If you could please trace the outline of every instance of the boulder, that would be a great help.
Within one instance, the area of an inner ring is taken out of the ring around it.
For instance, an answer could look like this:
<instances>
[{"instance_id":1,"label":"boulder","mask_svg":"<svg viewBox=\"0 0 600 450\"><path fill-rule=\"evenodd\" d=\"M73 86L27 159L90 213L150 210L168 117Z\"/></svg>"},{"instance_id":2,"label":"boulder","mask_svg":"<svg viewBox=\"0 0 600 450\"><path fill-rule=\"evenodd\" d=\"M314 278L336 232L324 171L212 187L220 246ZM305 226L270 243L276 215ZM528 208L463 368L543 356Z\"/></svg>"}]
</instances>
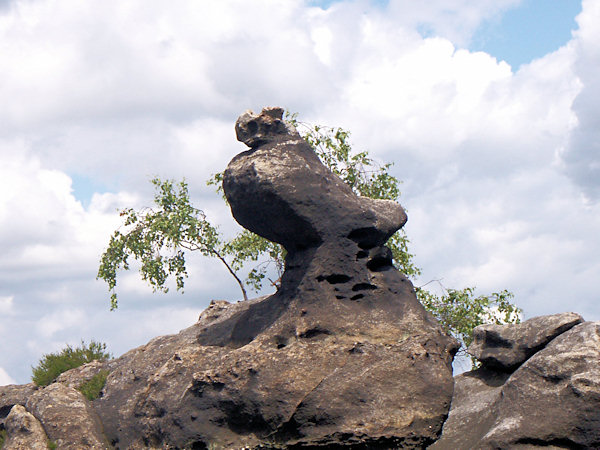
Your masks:
<instances>
[{"instance_id":1,"label":"boulder","mask_svg":"<svg viewBox=\"0 0 600 450\"><path fill-rule=\"evenodd\" d=\"M483 368L455 377L455 391L449 417L444 426L441 439L432 446L432 450L450 449L455 450L476 448L480 449L571 448L575 449L600 448L600 322L584 322L573 327L556 337L511 373L501 370ZM554 324L554 318L549 317L547 323Z\"/></svg>"},{"instance_id":2,"label":"boulder","mask_svg":"<svg viewBox=\"0 0 600 450\"><path fill-rule=\"evenodd\" d=\"M236 219L246 228L283 245L287 249L286 267L279 290L273 295L239 303L214 302L195 325L175 335L158 338L112 362L103 397L93 402L111 444L118 448L254 448L273 446L284 448L422 448L436 441L448 412L453 388L451 363L458 345L417 301L412 283L392 266L390 251L383 246L388 238L407 221L403 208L394 202L361 198L322 165L310 146L282 118L282 109L270 107L258 115L248 112L241 116L235 128L239 137L251 147L232 159L224 175L224 190Z\"/></svg>"},{"instance_id":3,"label":"boulder","mask_svg":"<svg viewBox=\"0 0 600 450\"><path fill-rule=\"evenodd\" d=\"M39 388L33 383L22 385L10 385L0 386L0 429L6 418L10 412L14 405L26 406L28 398Z\"/></svg>"},{"instance_id":4,"label":"boulder","mask_svg":"<svg viewBox=\"0 0 600 450\"><path fill-rule=\"evenodd\" d=\"M5 421L5 426L7 434L7 438L2 447L3 450L48 450L48 439L42 426L38 420L21 405L17 404L12 408Z\"/></svg>"},{"instance_id":5,"label":"boulder","mask_svg":"<svg viewBox=\"0 0 600 450\"><path fill-rule=\"evenodd\" d=\"M498 325L494 324L480 325L474 329L473 340L468 349L468 353L477 358L483 366L502 370L511 371L520 365L532 355L548 344L552 339L578 324L583 323L583 318L578 314L570 312L545 316L536 317L519 324Z\"/></svg>"},{"instance_id":6,"label":"boulder","mask_svg":"<svg viewBox=\"0 0 600 450\"><path fill-rule=\"evenodd\" d=\"M91 406L79 391L59 383L54 383L42 389L38 390L29 398L26 407L43 425L50 440L54 441L60 449L107 449L107 442L103 435L101 422Z\"/></svg>"}]
</instances>

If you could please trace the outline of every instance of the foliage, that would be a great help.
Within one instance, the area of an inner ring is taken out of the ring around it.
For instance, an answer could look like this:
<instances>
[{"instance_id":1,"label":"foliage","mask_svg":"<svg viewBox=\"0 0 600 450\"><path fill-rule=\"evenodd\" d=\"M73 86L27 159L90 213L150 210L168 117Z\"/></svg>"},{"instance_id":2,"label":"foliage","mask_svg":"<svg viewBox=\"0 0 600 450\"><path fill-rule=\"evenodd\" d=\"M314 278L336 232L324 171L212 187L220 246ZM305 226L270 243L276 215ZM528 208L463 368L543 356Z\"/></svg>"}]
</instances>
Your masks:
<instances>
[{"instance_id":1,"label":"foliage","mask_svg":"<svg viewBox=\"0 0 600 450\"><path fill-rule=\"evenodd\" d=\"M88 400L92 401L98 398L100 394L106 383L109 371L105 370L101 370L101 371L79 386L78 389Z\"/></svg>"},{"instance_id":2,"label":"foliage","mask_svg":"<svg viewBox=\"0 0 600 450\"><path fill-rule=\"evenodd\" d=\"M5 440L7 436L6 430L2 428L1 430L0 428L0 448L2 448L4 444Z\"/></svg>"},{"instance_id":3,"label":"foliage","mask_svg":"<svg viewBox=\"0 0 600 450\"><path fill-rule=\"evenodd\" d=\"M440 284L445 293L440 297L423 288L417 288L417 296L424 307L436 317L446 332L458 339L461 345L459 352L463 353L473 340L473 331L476 326L484 324L498 324L519 323L521 310L509 301L515 296L506 290L488 295L475 296L475 288L469 287L462 289L447 289Z\"/></svg>"},{"instance_id":4,"label":"foliage","mask_svg":"<svg viewBox=\"0 0 600 450\"><path fill-rule=\"evenodd\" d=\"M51 450L56 450L58 448L58 444L57 443L53 441L48 439L47 444L48 449Z\"/></svg>"},{"instance_id":5,"label":"foliage","mask_svg":"<svg viewBox=\"0 0 600 450\"><path fill-rule=\"evenodd\" d=\"M148 282L155 291L169 292L166 283L169 276L174 276L177 290L182 290L187 272L185 262L185 250L197 251L206 256L216 257L222 261L241 287L245 299L248 299L245 290L235 271L223 257L222 243L217 229L210 224L202 211L191 205L187 183L182 180L176 187L171 180L164 181L156 178L151 181L156 190L154 199L155 209L145 208L138 211L128 208L121 210L120 214L124 219L125 231L118 230L113 233L106 250L101 257L97 278L107 282L111 297L111 310L117 309L117 296L116 289L118 269L129 270L129 256L141 262L140 272L142 279Z\"/></svg>"},{"instance_id":6,"label":"foliage","mask_svg":"<svg viewBox=\"0 0 600 450\"><path fill-rule=\"evenodd\" d=\"M44 354L36 367L32 367L32 381L39 386L46 386L52 383L60 374L64 372L95 360L106 360L111 358L110 353L106 352L106 344L95 342L93 339L87 346L82 339L80 347L73 348L69 344L61 351L57 353Z\"/></svg>"}]
</instances>

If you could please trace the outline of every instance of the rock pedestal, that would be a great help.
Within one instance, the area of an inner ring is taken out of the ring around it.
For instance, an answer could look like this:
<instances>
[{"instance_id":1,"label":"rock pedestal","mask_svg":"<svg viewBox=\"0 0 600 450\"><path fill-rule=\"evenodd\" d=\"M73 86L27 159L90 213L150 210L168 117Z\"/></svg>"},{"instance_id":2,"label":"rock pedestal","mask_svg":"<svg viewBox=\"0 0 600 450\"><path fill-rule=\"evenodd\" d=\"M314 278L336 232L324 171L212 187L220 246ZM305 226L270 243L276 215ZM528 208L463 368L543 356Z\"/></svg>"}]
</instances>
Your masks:
<instances>
[{"instance_id":1,"label":"rock pedestal","mask_svg":"<svg viewBox=\"0 0 600 450\"><path fill-rule=\"evenodd\" d=\"M225 172L223 187L235 218L249 230L283 245L288 253L281 287L274 295L238 304L214 303L202 316L198 324L176 336L160 338L122 357L109 377L103 398L97 404L107 434L114 444L123 448L164 445L227 448L282 446L288 448L320 447L387 448L394 447L421 448L435 441L447 414L452 392L451 361L457 345L417 301L412 284L392 266L391 257L383 243L407 221L403 209L397 203L358 197L322 164L309 145L281 117L282 109L270 108L257 115L245 112L236 125L237 136L251 147L234 158Z\"/></svg>"}]
</instances>

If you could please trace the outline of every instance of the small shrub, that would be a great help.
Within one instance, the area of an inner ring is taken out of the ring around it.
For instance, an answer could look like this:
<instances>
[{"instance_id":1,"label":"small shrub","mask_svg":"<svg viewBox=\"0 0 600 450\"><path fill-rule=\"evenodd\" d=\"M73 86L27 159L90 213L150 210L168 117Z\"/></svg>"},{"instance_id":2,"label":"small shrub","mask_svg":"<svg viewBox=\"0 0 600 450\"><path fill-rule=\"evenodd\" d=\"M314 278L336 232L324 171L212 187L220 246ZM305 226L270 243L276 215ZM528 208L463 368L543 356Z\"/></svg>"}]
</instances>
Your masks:
<instances>
[{"instance_id":1,"label":"small shrub","mask_svg":"<svg viewBox=\"0 0 600 450\"><path fill-rule=\"evenodd\" d=\"M100 393L105 385L109 373L110 372L106 370L102 370L87 381L81 384L78 389L88 400L92 401L96 399L100 396Z\"/></svg>"},{"instance_id":2,"label":"small shrub","mask_svg":"<svg viewBox=\"0 0 600 450\"><path fill-rule=\"evenodd\" d=\"M88 346L82 339L81 346L74 348L69 345L58 353L52 353L44 355L36 367L32 367L32 381L39 386L46 386L53 382L60 374L64 372L95 360L106 360L111 358L110 354L106 352L106 344L93 341L93 339Z\"/></svg>"},{"instance_id":3,"label":"small shrub","mask_svg":"<svg viewBox=\"0 0 600 450\"><path fill-rule=\"evenodd\" d=\"M3 429L0 429L0 448L2 448L4 444L7 434L5 429L1 428Z\"/></svg>"},{"instance_id":4,"label":"small shrub","mask_svg":"<svg viewBox=\"0 0 600 450\"><path fill-rule=\"evenodd\" d=\"M51 440L48 440L47 442L47 446L49 450L56 450L58 447L57 443Z\"/></svg>"}]
</instances>

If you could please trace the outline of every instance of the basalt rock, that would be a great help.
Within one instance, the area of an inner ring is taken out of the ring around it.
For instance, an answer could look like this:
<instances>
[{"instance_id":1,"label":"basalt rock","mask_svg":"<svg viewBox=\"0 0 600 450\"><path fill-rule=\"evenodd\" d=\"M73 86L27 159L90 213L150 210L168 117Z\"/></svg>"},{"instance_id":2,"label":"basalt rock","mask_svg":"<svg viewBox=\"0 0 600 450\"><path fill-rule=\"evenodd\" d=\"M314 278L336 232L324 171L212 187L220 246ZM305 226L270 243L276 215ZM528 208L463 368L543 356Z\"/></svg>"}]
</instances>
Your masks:
<instances>
[{"instance_id":1,"label":"basalt rock","mask_svg":"<svg viewBox=\"0 0 600 450\"><path fill-rule=\"evenodd\" d=\"M520 365L511 373L498 366L486 367L455 377L455 388L450 415L444 426L441 439L432 446L431 450L494 449L564 448L575 449L600 448L600 322L585 322L570 326L552 339ZM566 315L532 319L536 329L544 323L548 325L547 336L555 335L559 323L577 322L577 315L566 313ZM485 345L480 348L485 355Z\"/></svg>"}]
</instances>

